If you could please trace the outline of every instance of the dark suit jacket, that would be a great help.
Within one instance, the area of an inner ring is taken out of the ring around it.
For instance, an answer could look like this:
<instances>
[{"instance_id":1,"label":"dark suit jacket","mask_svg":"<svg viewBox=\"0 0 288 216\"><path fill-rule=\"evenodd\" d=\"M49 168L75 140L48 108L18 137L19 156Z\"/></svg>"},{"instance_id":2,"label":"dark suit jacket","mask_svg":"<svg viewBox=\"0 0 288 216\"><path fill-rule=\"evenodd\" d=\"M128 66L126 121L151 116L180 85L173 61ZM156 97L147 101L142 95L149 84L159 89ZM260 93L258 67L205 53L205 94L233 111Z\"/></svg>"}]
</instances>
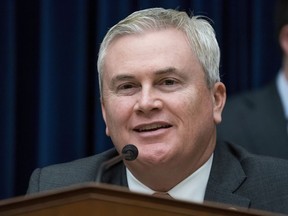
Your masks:
<instances>
[{"instance_id":1,"label":"dark suit jacket","mask_svg":"<svg viewBox=\"0 0 288 216\"><path fill-rule=\"evenodd\" d=\"M250 152L257 154L259 154L288 159L288 142L287 123L281 101L277 90L275 81L261 89L235 96L230 99L228 98L227 102L222 115L222 121L217 130L218 136L222 139L242 146Z\"/></svg>"},{"instance_id":2,"label":"dark suit jacket","mask_svg":"<svg viewBox=\"0 0 288 216\"><path fill-rule=\"evenodd\" d=\"M284 160L252 155L240 147L225 143L217 144L214 155L212 167L205 195L205 200L210 201L219 202L244 207L284 213L288 214L288 161ZM71 162L62 164L54 165L40 169L36 169L31 176L28 192L28 194L85 182L91 182L95 181L99 164L117 154L114 148L101 154ZM104 173L103 178L103 182L127 187L126 173L124 164L121 162Z\"/></svg>"}]
</instances>

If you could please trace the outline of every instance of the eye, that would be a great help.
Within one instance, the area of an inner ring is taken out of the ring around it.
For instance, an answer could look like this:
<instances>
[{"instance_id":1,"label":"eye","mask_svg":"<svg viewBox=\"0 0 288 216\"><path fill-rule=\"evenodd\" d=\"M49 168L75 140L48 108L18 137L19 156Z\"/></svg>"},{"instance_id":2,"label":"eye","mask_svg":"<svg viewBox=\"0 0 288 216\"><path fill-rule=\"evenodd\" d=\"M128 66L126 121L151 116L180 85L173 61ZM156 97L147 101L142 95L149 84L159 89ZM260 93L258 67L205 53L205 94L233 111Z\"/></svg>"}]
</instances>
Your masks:
<instances>
[{"instance_id":1,"label":"eye","mask_svg":"<svg viewBox=\"0 0 288 216\"><path fill-rule=\"evenodd\" d=\"M159 81L157 85L158 85L159 89L164 90L162 91L167 91L169 92L178 90L182 85L183 87L183 81L182 81L179 79L175 77L166 77L160 80Z\"/></svg>"},{"instance_id":2,"label":"eye","mask_svg":"<svg viewBox=\"0 0 288 216\"><path fill-rule=\"evenodd\" d=\"M132 95L138 91L139 87L140 86L135 83L131 82L124 82L126 83L119 84L116 88L116 93L120 95L125 95L129 96L127 95Z\"/></svg>"},{"instance_id":3,"label":"eye","mask_svg":"<svg viewBox=\"0 0 288 216\"><path fill-rule=\"evenodd\" d=\"M165 79L163 82L164 85L172 85L176 84L176 81L172 79Z\"/></svg>"},{"instance_id":4,"label":"eye","mask_svg":"<svg viewBox=\"0 0 288 216\"><path fill-rule=\"evenodd\" d=\"M123 90L130 89L134 87L135 87L135 85L131 83L126 83L119 85L117 89L119 90Z\"/></svg>"},{"instance_id":5,"label":"eye","mask_svg":"<svg viewBox=\"0 0 288 216\"><path fill-rule=\"evenodd\" d=\"M174 78L165 78L161 80L160 80L159 84L162 85L167 86L171 86L175 85L179 83L179 80L178 80Z\"/></svg>"}]
</instances>

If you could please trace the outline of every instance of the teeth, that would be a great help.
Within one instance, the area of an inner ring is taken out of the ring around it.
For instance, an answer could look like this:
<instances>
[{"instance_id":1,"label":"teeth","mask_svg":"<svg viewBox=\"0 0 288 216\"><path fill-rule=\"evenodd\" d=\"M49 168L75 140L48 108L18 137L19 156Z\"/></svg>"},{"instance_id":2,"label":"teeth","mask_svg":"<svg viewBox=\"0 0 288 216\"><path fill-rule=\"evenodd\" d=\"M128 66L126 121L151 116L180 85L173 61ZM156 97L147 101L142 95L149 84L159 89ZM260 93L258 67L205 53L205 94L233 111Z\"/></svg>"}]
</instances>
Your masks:
<instances>
[{"instance_id":1,"label":"teeth","mask_svg":"<svg viewBox=\"0 0 288 216\"><path fill-rule=\"evenodd\" d=\"M166 125L160 125L156 124L158 125L148 125L137 130L140 132L147 131L149 131L154 130L162 128L166 128L170 126Z\"/></svg>"}]
</instances>

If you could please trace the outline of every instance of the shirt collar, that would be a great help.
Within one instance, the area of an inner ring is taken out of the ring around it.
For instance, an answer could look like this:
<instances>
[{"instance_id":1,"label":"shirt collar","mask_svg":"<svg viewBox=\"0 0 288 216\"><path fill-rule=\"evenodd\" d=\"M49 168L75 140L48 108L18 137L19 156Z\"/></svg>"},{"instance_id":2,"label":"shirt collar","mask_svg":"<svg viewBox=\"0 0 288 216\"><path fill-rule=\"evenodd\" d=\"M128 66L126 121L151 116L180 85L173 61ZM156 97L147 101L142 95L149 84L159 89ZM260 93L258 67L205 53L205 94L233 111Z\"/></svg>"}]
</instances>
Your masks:
<instances>
[{"instance_id":1,"label":"shirt collar","mask_svg":"<svg viewBox=\"0 0 288 216\"><path fill-rule=\"evenodd\" d=\"M170 190L168 191L169 195L175 199L200 203L203 203L206 189L211 169L213 158L213 153L208 161L204 164L197 170L185 179ZM126 168L128 186L131 191L143 193L148 194L152 194L155 192L135 178L128 168Z\"/></svg>"},{"instance_id":2,"label":"shirt collar","mask_svg":"<svg viewBox=\"0 0 288 216\"><path fill-rule=\"evenodd\" d=\"M283 106L286 119L288 119L288 80L286 79L283 71L280 71L277 76L276 83L278 92Z\"/></svg>"}]
</instances>

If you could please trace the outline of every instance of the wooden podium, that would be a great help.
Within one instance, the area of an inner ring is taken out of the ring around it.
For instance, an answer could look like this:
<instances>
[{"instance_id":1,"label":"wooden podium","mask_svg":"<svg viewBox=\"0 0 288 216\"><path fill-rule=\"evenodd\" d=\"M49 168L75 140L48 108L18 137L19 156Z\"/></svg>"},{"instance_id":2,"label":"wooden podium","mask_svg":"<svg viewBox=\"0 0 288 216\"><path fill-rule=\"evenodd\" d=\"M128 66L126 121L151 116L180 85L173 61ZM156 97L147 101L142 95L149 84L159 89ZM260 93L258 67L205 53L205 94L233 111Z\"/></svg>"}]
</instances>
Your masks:
<instances>
[{"instance_id":1,"label":"wooden podium","mask_svg":"<svg viewBox=\"0 0 288 216\"><path fill-rule=\"evenodd\" d=\"M182 216L186 215L203 216L211 215L216 216L220 215L225 216L242 216L257 216L274 215L263 211L246 210L237 208L237 210L229 209L228 206L212 203L198 204L155 197L138 193L131 192L127 189L121 187L102 184L91 183L58 190L43 192L27 196L13 198L0 201L0 216L7 216L17 215L26 216L75 216L116 216L120 215L131 216Z\"/></svg>"}]
</instances>

